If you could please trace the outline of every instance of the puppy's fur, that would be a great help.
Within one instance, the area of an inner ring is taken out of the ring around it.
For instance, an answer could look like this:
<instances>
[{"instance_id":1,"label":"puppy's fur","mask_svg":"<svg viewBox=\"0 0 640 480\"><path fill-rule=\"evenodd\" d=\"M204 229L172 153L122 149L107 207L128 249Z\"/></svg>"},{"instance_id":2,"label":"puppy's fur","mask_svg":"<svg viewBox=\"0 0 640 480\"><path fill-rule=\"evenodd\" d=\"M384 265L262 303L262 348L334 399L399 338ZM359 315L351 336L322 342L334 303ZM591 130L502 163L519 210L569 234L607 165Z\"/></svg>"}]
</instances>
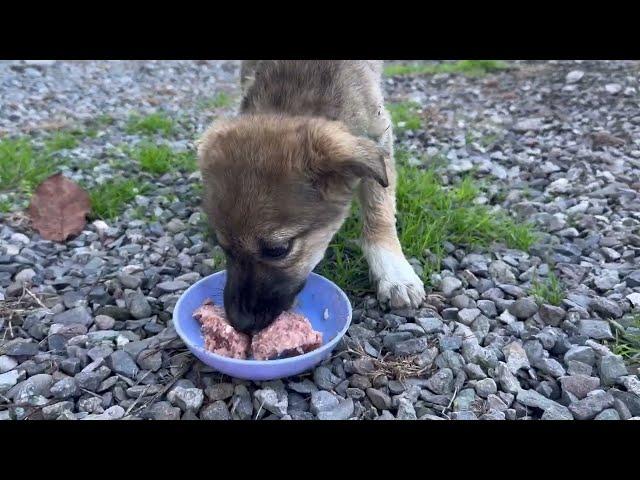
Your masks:
<instances>
[{"instance_id":1,"label":"puppy's fur","mask_svg":"<svg viewBox=\"0 0 640 480\"><path fill-rule=\"evenodd\" d=\"M242 101L240 115L235 119L219 121L208 129L199 143L198 153L204 186L203 207L227 256L227 283L225 289L225 306L231 323L239 330L250 332L264 328L282 311L289 308L308 275L321 260L330 241L347 216L353 195L357 192L362 208L363 220L362 245L379 298L393 307L418 306L425 296L423 285L403 255L395 227L395 168L393 158L393 137L390 116L384 107L381 85L382 61L244 61L241 70Z\"/></svg>"}]
</instances>

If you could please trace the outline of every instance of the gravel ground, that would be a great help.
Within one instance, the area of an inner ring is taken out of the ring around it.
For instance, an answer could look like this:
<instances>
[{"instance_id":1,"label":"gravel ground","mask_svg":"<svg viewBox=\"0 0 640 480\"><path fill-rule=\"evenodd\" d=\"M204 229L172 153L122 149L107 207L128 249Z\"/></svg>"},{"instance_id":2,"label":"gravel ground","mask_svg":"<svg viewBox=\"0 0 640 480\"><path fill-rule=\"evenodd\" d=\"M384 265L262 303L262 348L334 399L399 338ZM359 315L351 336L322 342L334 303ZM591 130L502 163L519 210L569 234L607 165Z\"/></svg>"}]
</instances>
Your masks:
<instances>
[{"instance_id":1,"label":"gravel ground","mask_svg":"<svg viewBox=\"0 0 640 480\"><path fill-rule=\"evenodd\" d=\"M353 298L354 324L332 359L305 376L258 384L226 378L190 357L171 325L171 312L181 292L190 284L215 270L215 252L207 241L198 207L198 174L149 176L154 191L137 197L117 222L93 222L82 234L63 245L42 240L19 213L0 216L0 419L509 419L640 419L640 384L636 363L617 354L615 338L640 334L634 314L640 303L640 62L517 62L517 69L472 78L457 74L384 79L389 101L411 100L420 103L427 119L424 131L400 135L396 143L416 155L444 153L448 161L442 168L443 181L450 183L470 171L490 184L485 200L536 223L542 238L527 252L497 246L472 252L449 244L441 273L433 274L430 301L419 310L387 311L370 296ZM125 129L130 114L166 110L178 123L180 129L170 144L176 151L193 149L193 140L215 116L234 110L202 108L217 91L237 95L238 62L102 62L0 63L0 136L31 135L36 143L44 132L110 115L115 123L66 152L64 174L92 186L114 177L141 175L116 145L134 145L143 139ZM531 281L544 281L554 272L565 287L559 307L534 300Z\"/></svg>"}]
</instances>

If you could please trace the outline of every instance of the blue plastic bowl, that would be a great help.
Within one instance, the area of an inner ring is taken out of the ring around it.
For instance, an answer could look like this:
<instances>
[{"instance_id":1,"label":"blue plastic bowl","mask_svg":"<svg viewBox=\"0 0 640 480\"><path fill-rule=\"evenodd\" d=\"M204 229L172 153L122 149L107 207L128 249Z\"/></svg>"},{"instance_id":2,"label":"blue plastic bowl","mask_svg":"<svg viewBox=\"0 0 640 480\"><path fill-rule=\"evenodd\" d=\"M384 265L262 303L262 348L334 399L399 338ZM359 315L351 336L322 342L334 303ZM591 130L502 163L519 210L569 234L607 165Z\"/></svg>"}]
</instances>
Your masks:
<instances>
[{"instance_id":1,"label":"blue plastic bowl","mask_svg":"<svg viewBox=\"0 0 640 480\"><path fill-rule=\"evenodd\" d=\"M307 317L315 330L323 333L323 344L320 348L302 355L282 359L266 361L233 359L215 354L204 349L204 341L198 321L194 319L192 314L207 298L211 298L216 304L223 304L223 290L226 279L226 271L221 271L198 281L183 293L174 308L173 321L177 333L193 354L204 363L229 376L244 379L258 381L269 380L296 375L311 369L329 357L334 347L350 326L352 315L352 308L346 295L334 283L319 275L312 273L309 277L304 288L298 296L294 311ZM325 310L329 313L325 320Z\"/></svg>"}]
</instances>

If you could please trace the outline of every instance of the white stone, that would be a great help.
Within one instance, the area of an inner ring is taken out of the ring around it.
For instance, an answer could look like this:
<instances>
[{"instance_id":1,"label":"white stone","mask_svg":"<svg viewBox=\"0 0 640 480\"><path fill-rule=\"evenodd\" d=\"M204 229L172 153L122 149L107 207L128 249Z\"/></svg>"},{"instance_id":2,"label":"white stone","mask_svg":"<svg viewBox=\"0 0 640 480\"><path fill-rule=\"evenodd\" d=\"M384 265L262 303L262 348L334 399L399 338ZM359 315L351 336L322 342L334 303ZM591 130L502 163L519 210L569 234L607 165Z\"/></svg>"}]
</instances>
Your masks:
<instances>
[{"instance_id":1,"label":"white stone","mask_svg":"<svg viewBox=\"0 0 640 480\"><path fill-rule=\"evenodd\" d=\"M621 85L616 83L611 83L604 86L607 93L612 94L614 95L619 93L622 89Z\"/></svg>"},{"instance_id":2,"label":"white stone","mask_svg":"<svg viewBox=\"0 0 640 480\"><path fill-rule=\"evenodd\" d=\"M634 307L640 307L640 293L635 292L626 296L626 297L631 303Z\"/></svg>"},{"instance_id":3,"label":"white stone","mask_svg":"<svg viewBox=\"0 0 640 480\"><path fill-rule=\"evenodd\" d=\"M570 72L569 72L566 77L566 82L569 83L575 83L580 81L583 77L584 76L584 72L580 70L575 70Z\"/></svg>"}]
</instances>

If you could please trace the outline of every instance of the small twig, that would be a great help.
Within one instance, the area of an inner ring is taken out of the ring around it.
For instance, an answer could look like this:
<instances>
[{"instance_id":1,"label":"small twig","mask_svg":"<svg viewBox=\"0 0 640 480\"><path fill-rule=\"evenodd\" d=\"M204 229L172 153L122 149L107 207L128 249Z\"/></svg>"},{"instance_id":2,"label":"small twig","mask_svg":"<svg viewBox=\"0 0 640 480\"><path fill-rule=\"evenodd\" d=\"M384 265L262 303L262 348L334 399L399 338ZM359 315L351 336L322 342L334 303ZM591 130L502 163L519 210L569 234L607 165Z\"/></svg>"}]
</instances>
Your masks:
<instances>
[{"instance_id":1,"label":"small twig","mask_svg":"<svg viewBox=\"0 0 640 480\"><path fill-rule=\"evenodd\" d=\"M3 341L4 341L6 337L7 331L9 332L12 338L14 337L13 332L13 328L11 318L10 316L8 323L8 329L5 329L4 333L3 334Z\"/></svg>"},{"instance_id":2,"label":"small twig","mask_svg":"<svg viewBox=\"0 0 640 480\"><path fill-rule=\"evenodd\" d=\"M230 415L233 415L240 401L240 398L238 397L237 396L235 400L233 403L232 407L230 411Z\"/></svg>"},{"instance_id":3,"label":"small twig","mask_svg":"<svg viewBox=\"0 0 640 480\"><path fill-rule=\"evenodd\" d=\"M84 388L80 388L80 390L97 398L103 399L102 398L102 396L96 393L91 391Z\"/></svg>"},{"instance_id":4,"label":"small twig","mask_svg":"<svg viewBox=\"0 0 640 480\"><path fill-rule=\"evenodd\" d=\"M169 381L162 390L155 395L148 401L143 405L138 408L135 413L137 413L146 408L167 392L181 377L185 375L195 360L191 359L185 365L180 372Z\"/></svg>"},{"instance_id":5,"label":"small twig","mask_svg":"<svg viewBox=\"0 0 640 480\"><path fill-rule=\"evenodd\" d=\"M116 376L122 380L130 387L137 385L135 381L124 376L120 374L116 373Z\"/></svg>"},{"instance_id":6,"label":"small twig","mask_svg":"<svg viewBox=\"0 0 640 480\"><path fill-rule=\"evenodd\" d=\"M24 292L25 292L42 308L46 310L49 314L51 313L50 309L43 304L39 298L35 295L25 286L24 288Z\"/></svg>"},{"instance_id":7,"label":"small twig","mask_svg":"<svg viewBox=\"0 0 640 480\"><path fill-rule=\"evenodd\" d=\"M124 415L126 417L149 389L151 385L147 385L130 407L127 410Z\"/></svg>"},{"instance_id":8,"label":"small twig","mask_svg":"<svg viewBox=\"0 0 640 480\"><path fill-rule=\"evenodd\" d=\"M130 386L133 387L139 385L147 376L151 374L151 371L147 371L142 375L140 379L139 379L132 385Z\"/></svg>"},{"instance_id":9,"label":"small twig","mask_svg":"<svg viewBox=\"0 0 640 480\"><path fill-rule=\"evenodd\" d=\"M356 343L356 348L347 347L347 352L363 357L371 358L377 370L370 375L374 378L384 375L391 376L397 380L402 381L407 378L423 376L426 372L430 370L431 365L421 367L415 364L415 360L418 356L411 356L396 358L391 358L387 359L390 355L385 355L380 359L369 356L364 350L360 343Z\"/></svg>"},{"instance_id":10,"label":"small twig","mask_svg":"<svg viewBox=\"0 0 640 480\"><path fill-rule=\"evenodd\" d=\"M29 405L25 406L26 405L11 404L8 406L17 406L19 407L31 409L31 410L24 418L24 420L28 420L32 415L46 407L60 402L60 400L58 399L52 399L54 400L49 400L46 404L39 406L33 406Z\"/></svg>"},{"instance_id":11,"label":"small twig","mask_svg":"<svg viewBox=\"0 0 640 480\"><path fill-rule=\"evenodd\" d=\"M450 409L453 404L454 401L457 396L458 391L458 387L456 386L454 390L454 392L450 401L448 405L442 409L441 413L444 414L445 414L446 411Z\"/></svg>"},{"instance_id":12,"label":"small twig","mask_svg":"<svg viewBox=\"0 0 640 480\"><path fill-rule=\"evenodd\" d=\"M264 401L263 401L260 406L254 420L258 420L260 414L262 410L264 403Z\"/></svg>"}]
</instances>

